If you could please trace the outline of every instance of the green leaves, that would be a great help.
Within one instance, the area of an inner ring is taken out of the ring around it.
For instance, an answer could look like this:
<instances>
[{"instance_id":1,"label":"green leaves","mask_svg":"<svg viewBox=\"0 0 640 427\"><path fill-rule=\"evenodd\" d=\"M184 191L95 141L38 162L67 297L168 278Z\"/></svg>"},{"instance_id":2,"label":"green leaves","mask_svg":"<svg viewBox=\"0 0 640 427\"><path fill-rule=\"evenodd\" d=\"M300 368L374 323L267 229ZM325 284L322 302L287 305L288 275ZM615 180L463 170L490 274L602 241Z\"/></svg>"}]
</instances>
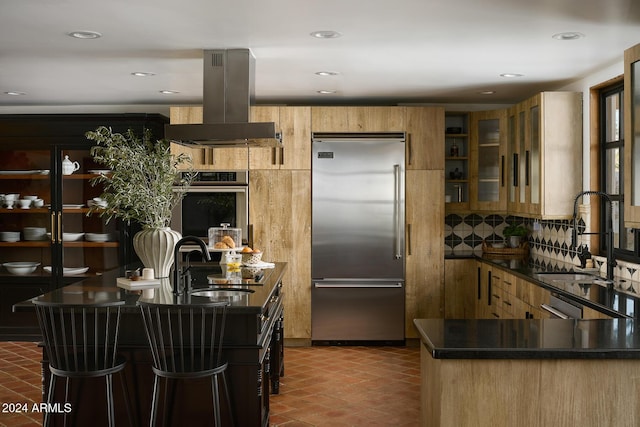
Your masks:
<instances>
[{"instance_id":1,"label":"green leaves","mask_svg":"<svg viewBox=\"0 0 640 427\"><path fill-rule=\"evenodd\" d=\"M196 174L191 167L192 161L188 155L182 154L175 156L170 153L170 142L166 140L153 141L151 132L146 128L141 139L130 128L125 134L115 133L109 128L100 125L95 131L86 132L87 139L94 141L96 145L91 148L91 155L96 162L111 170L110 174L101 175L91 180L92 185L103 185L103 193L100 197L107 201L107 208L100 211L100 216L107 216L107 222L113 218L119 218L129 222L133 220L148 228L169 227L173 209L183 196ZM184 164L191 165L183 176L177 168ZM90 213L100 208L92 207Z\"/></svg>"}]
</instances>

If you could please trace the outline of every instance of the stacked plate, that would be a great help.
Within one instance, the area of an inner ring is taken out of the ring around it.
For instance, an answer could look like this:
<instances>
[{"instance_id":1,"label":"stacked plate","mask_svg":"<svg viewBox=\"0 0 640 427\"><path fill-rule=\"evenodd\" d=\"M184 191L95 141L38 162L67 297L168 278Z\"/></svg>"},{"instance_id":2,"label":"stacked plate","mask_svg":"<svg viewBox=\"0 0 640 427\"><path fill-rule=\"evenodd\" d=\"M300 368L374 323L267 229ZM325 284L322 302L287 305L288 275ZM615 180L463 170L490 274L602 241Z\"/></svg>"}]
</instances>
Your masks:
<instances>
[{"instance_id":1,"label":"stacked plate","mask_svg":"<svg viewBox=\"0 0 640 427\"><path fill-rule=\"evenodd\" d=\"M85 239L86 241L95 242L104 242L109 241L112 237L110 233L86 233L85 235Z\"/></svg>"},{"instance_id":2,"label":"stacked plate","mask_svg":"<svg viewBox=\"0 0 640 427\"><path fill-rule=\"evenodd\" d=\"M23 230L24 240L29 241L37 241L46 239L46 229L43 227L25 227Z\"/></svg>"},{"instance_id":3,"label":"stacked plate","mask_svg":"<svg viewBox=\"0 0 640 427\"><path fill-rule=\"evenodd\" d=\"M20 240L20 232L4 231L0 233L0 241L7 242L16 242Z\"/></svg>"}]
</instances>

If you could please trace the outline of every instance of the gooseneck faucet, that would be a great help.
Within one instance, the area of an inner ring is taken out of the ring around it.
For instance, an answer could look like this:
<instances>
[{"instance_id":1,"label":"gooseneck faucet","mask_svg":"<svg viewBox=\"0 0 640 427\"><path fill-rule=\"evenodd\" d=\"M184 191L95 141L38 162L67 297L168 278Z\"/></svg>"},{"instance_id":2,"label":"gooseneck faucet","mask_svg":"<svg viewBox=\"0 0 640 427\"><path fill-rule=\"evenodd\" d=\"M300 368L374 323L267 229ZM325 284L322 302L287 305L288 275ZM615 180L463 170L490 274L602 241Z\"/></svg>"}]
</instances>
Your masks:
<instances>
[{"instance_id":1,"label":"gooseneck faucet","mask_svg":"<svg viewBox=\"0 0 640 427\"><path fill-rule=\"evenodd\" d=\"M614 268L617 264L613 255L614 239L612 216L612 202L608 194L600 191L583 191L577 195L574 201L573 220L572 245L575 249L577 246L577 234L593 234L606 235L608 239L606 245L607 270L606 277L608 281L613 281L614 275ZM593 233L578 233L577 224L577 210L578 200L584 196L598 196L609 204L608 208L606 212L607 217L605 222L606 226L606 230L603 233L602 231Z\"/></svg>"},{"instance_id":2,"label":"gooseneck faucet","mask_svg":"<svg viewBox=\"0 0 640 427\"><path fill-rule=\"evenodd\" d=\"M182 288L188 292L190 285L190 280L188 272L190 268L189 264L182 272L179 267L180 263L180 249L183 245L193 243L199 245L202 255L206 261L211 261L211 257L207 246L205 242L199 238L194 236L187 236L180 239L176 244L174 248L174 260L173 283L173 292L176 296L182 293ZM186 278L184 285L180 287L181 281ZM193 252L195 251L191 251L188 256Z\"/></svg>"}]
</instances>

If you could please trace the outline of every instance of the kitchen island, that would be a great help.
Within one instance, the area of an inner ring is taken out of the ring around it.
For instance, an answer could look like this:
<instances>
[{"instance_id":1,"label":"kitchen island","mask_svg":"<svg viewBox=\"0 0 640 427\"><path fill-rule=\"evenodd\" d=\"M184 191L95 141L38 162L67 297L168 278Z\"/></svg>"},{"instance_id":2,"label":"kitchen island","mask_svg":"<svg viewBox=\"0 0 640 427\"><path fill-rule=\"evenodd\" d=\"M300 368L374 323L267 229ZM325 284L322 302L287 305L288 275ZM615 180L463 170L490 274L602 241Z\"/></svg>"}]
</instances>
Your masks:
<instances>
[{"instance_id":1,"label":"kitchen island","mask_svg":"<svg viewBox=\"0 0 640 427\"><path fill-rule=\"evenodd\" d=\"M210 282L230 288L249 289L240 296L227 297L229 303L224 344L226 357L229 363L227 371L235 421L238 426L269 426L269 394L278 392L279 377L284 373L283 350L283 300L282 279L287 263L275 263L275 268L262 270L263 275L254 275L238 284L226 284L219 265L211 263L192 267L194 274L210 278ZM152 396L153 374L151 368L152 360L139 308L135 305L140 298L154 302L188 304L209 301L209 297L174 296L168 288L149 291L130 291L116 286L116 278L124 275L122 269L58 289L36 298L55 303L74 304L115 301L124 301L118 350L128 359L125 375L138 425L148 425ZM204 380L177 384L170 413L171 421L165 425L208 425L212 414L209 382ZM82 393L92 393L96 398L83 400L83 405L74 407L77 416L76 425L89 425L98 417L106 417L103 395L104 383L99 381L83 384ZM126 418L118 375L114 387L116 407L116 420L125 422ZM44 394L48 385L47 349L43 349ZM56 388L56 402L64 401L64 389ZM30 301L16 306L16 310L29 310Z\"/></svg>"},{"instance_id":2,"label":"kitchen island","mask_svg":"<svg viewBox=\"0 0 640 427\"><path fill-rule=\"evenodd\" d=\"M414 324L421 337L421 425L447 427L545 426L590 427L619 426L637 426L640 422L640 333L634 319L587 320L533 319L493 320L489 319L471 320L415 319Z\"/></svg>"}]
</instances>

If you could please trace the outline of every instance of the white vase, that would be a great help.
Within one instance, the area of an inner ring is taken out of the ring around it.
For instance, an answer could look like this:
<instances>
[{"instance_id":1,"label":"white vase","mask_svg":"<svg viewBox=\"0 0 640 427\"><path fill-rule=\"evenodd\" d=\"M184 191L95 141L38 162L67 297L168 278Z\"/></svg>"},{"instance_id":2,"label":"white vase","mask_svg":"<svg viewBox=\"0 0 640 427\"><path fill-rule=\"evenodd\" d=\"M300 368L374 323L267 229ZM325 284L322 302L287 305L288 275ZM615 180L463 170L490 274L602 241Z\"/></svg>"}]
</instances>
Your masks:
<instances>
[{"instance_id":1,"label":"white vase","mask_svg":"<svg viewBox=\"0 0 640 427\"><path fill-rule=\"evenodd\" d=\"M168 227L162 228L146 228L138 232L134 235L133 242L134 249L145 267L154 269L155 278L168 278L174 261L174 248L176 244L182 237L180 233Z\"/></svg>"}]
</instances>

